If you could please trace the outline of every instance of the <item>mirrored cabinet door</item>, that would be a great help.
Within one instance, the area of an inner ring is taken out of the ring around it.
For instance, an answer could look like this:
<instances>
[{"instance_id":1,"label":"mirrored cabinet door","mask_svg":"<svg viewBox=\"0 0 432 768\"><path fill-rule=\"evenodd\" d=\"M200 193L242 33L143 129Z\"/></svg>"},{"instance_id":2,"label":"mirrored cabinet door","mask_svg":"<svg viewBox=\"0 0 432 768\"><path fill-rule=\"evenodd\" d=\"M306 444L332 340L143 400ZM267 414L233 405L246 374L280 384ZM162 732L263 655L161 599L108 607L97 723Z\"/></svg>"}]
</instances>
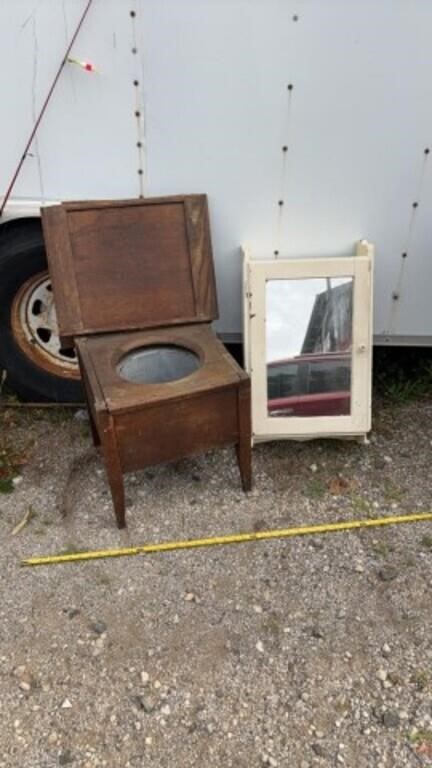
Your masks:
<instances>
[{"instance_id":1,"label":"mirrored cabinet door","mask_svg":"<svg viewBox=\"0 0 432 768\"><path fill-rule=\"evenodd\" d=\"M286 280L266 280L266 354L267 376L267 407L269 416L296 417L349 415L351 410L351 362L353 331L353 277L333 277Z\"/></svg>"},{"instance_id":2,"label":"mirrored cabinet door","mask_svg":"<svg viewBox=\"0 0 432 768\"><path fill-rule=\"evenodd\" d=\"M244 260L246 361L252 382L252 405L254 440L272 439L277 437L299 439L327 436L364 436L370 428L371 396L372 280L373 246L363 241L357 245L356 256L308 259L257 260L246 255Z\"/></svg>"}]
</instances>

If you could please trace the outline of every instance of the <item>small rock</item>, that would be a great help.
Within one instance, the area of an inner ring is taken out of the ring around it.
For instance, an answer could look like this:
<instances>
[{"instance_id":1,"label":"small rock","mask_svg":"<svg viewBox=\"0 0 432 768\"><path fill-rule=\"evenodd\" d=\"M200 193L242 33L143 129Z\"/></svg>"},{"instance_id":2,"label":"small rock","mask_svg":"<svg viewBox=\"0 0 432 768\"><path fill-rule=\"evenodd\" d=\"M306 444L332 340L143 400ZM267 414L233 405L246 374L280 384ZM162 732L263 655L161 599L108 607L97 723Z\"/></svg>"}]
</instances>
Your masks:
<instances>
[{"instance_id":1,"label":"small rock","mask_svg":"<svg viewBox=\"0 0 432 768\"><path fill-rule=\"evenodd\" d=\"M75 412L74 417L73 417L75 421L80 422L85 422L89 421L89 417L88 413L86 409L80 409Z\"/></svg>"},{"instance_id":2,"label":"small rock","mask_svg":"<svg viewBox=\"0 0 432 768\"><path fill-rule=\"evenodd\" d=\"M67 750L62 751L59 756L59 765L62 766L70 764L74 761L74 757L72 753L69 749L65 749Z\"/></svg>"},{"instance_id":3,"label":"small rock","mask_svg":"<svg viewBox=\"0 0 432 768\"><path fill-rule=\"evenodd\" d=\"M387 671L383 669L379 669L377 673L377 675L378 679L382 682L386 681L388 675Z\"/></svg>"},{"instance_id":4,"label":"small rock","mask_svg":"<svg viewBox=\"0 0 432 768\"><path fill-rule=\"evenodd\" d=\"M141 674L141 681L144 686L148 684L149 682L149 675L146 671L142 671Z\"/></svg>"},{"instance_id":5,"label":"small rock","mask_svg":"<svg viewBox=\"0 0 432 768\"><path fill-rule=\"evenodd\" d=\"M323 639L325 636L323 631L319 626L315 625L311 628L311 636L317 639Z\"/></svg>"},{"instance_id":6,"label":"small rock","mask_svg":"<svg viewBox=\"0 0 432 768\"><path fill-rule=\"evenodd\" d=\"M28 692L35 686L35 682L29 670L24 666L18 666L14 671L15 675L18 679L18 684L20 689L26 692Z\"/></svg>"},{"instance_id":7,"label":"small rock","mask_svg":"<svg viewBox=\"0 0 432 768\"><path fill-rule=\"evenodd\" d=\"M377 469L383 469L385 466L386 462L382 459L380 457L376 457L374 460L374 467Z\"/></svg>"},{"instance_id":8,"label":"small rock","mask_svg":"<svg viewBox=\"0 0 432 768\"><path fill-rule=\"evenodd\" d=\"M320 550L324 549L324 543L322 539L316 538L317 539L312 539L310 543L310 547L315 550Z\"/></svg>"},{"instance_id":9,"label":"small rock","mask_svg":"<svg viewBox=\"0 0 432 768\"><path fill-rule=\"evenodd\" d=\"M67 612L68 617L71 619L79 615L80 613L80 609L76 608L71 608L73 609L69 609Z\"/></svg>"},{"instance_id":10,"label":"small rock","mask_svg":"<svg viewBox=\"0 0 432 768\"><path fill-rule=\"evenodd\" d=\"M400 719L399 715L397 711L392 709L390 709L385 711L382 717L382 721L385 726L389 728L393 728L398 727L400 723Z\"/></svg>"},{"instance_id":11,"label":"small rock","mask_svg":"<svg viewBox=\"0 0 432 768\"><path fill-rule=\"evenodd\" d=\"M256 646L255 645L257 651L260 653L264 653L264 646L262 642L263 641L259 641L261 640L257 641Z\"/></svg>"},{"instance_id":12,"label":"small rock","mask_svg":"<svg viewBox=\"0 0 432 768\"><path fill-rule=\"evenodd\" d=\"M385 582L393 580L398 577L398 570L394 566L390 565L384 565L378 570L378 575L381 580Z\"/></svg>"},{"instance_id":13,"label":"small rock","mask_svg":"<svg viewBox=\"0 0 432 768\"><path fill-rule=\"evenodd\" d=\"M72 708L72 705L69 699L67 698L65 698L61 705L62 710L63 709L67 709Z\"/></svg>"},{"instance_id":14,"label":"small rock","mask_svg":"<svg viewBox=\"0 0 432 768\"><path fill-rule=\"evenodd\" d=\"M141 707L145 712L146 714L150 714L154 711L156 704L155 700L153 697L149 696L143 696L145 697L140 697L141 701Z\"/></svg>"},{"instance_id":15,"label":"small rock","mask_svg":"<svg viewBox=\"0 0 432 768\"><path fill-rule=\"evenodd\" d=\"M144 709L143 702L143 697L139 695L131 695L131 700L135 707L139 710L143 710ZM116 722L113 720L111 720L111 722Z\"/></svg>"},{"instance_id":16,"label":"small rock","mask_svg":"<svg viewBox=\"0 0 432 768\"><path fill-rule=\"evenodd\" d=\"M327 751L320 743L316 742L313 742L311 746L314 753L318 756L323 758L327 757Z\"/></svg>"},{"instance_id":17,"label":"small rock","mask_svg":"<svg viewBox=\"0 0 432 768\"><path fill-rule=\"evenodd\" d=\"M364 572L364 568L362 564L358 563L354 566L354 571L358 573L362 573Z\"/></svg>"},{"instance_id":18,"label":"small rock","mask_svg":"<svg viewBox=\"0 0 432 768\"><path fill-rule=\"evenodd\" d=\"M310 465L310 469L312 473L316 473L318 469L318 468L317 464L314 463Z\"/></svg>"},{"instance_id":19,"label":"small rock","mask_svg":"<svg viewBox=\"0 0 432 768\"><path fill-rule=\"evenodd\" d=\"M107 625L105 622L101 621L97 621L90 624L90 629L97 634L100 635L104 634L107 630Z\"/></svg>"},{"instance_id":20,"label":"small rock","mask_svg":"<svg viewBox=\"0 0 432 768\"><path fill-rule=\"evenodd\" d=\"M263 612L263 610L261 606L259 605L254 605L253 608L254 612L258 614L262 614Z\"/></svg>"},{"instance_id":21,"label":"small rock","mask_svg":"<svg viewBox=\"0 0 432 768\"><path fill-rule=\"evenodd\" d=\"M195 596L194 593L190 592L186 592L184 596L184 600L188 602L191 602L195 600Z\"/></svg>"},{"instance_id":22,"label":"small rock","mask_svg":"<svg viewBox=\"0 0 432 768\"><path fill-rule=\"evenodd\" d=\"M277 768L278 764L276 759L273 757L265 753L263 753L261 757L262 764L266 766L271 766L271 768Z\"/></svg>"},{"instance_id":23,"label":"small rock","mask_svg":"<svg viewBox=\"0 0 432 768\"><path fill-rule=\"evenodd\" d=\"M382 655L386 658L388 658L391 654L391 649L390 647L387 643L383 645L382 650Z\"/></svg>"},{"instance_id":24,"label":"small rock","mask_svg":"<svg viewBox=\"0 0 432 768\"><path fill-rule=\"evenodd\" d=\"M22 483L23 478L21 476L17 476L12 479L12 482L15 487Z\"/></svg>"},{"instance_id":25,"label":"small rock","mask_svg":"<svg viewBox=\"0 0 432 768\"><path fill-rule=\"evenodd\" d=\"M171 713L171 709L169 705L170 704L164 704L161 709L161 713L165 716L169 716Z\"/></svg>"}]
</instances>

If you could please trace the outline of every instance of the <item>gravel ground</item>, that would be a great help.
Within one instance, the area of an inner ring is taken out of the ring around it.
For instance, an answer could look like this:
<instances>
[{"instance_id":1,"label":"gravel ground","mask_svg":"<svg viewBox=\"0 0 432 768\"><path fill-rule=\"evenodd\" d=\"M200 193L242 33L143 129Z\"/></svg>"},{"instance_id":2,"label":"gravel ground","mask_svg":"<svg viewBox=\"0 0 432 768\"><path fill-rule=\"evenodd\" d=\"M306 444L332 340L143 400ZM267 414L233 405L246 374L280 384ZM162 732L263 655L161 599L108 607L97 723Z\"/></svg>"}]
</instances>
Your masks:
<instances>
[{"instance_id":1,"label":"gravel ground","mask_svg":"<svg viewBox=\"0 0 432 768\"><path fill-rule=\"evenodd\" d=\"M109 547L230 532L428 510L431 506L432 402L425 400L401 406L377 405L370 445L332 441L303 444L279 443L260 445L254 449L255 489L243 496L232 449L127 476L128 531L116 531L102 462L90 443L87 424L66 411L0 411L3 490L7 490L7 466L19 467L14 491L0 495L1 570L0 635L0 768L74 766L185 768L214 766L227 768L341 766L352 768L399 768L432 765L432 657L431 634L432 523L423 523L317 537L31 569L20 568L22 556ZM31 507L31 520L14 536L11 532Z\"/></svg>"}]
</instances>

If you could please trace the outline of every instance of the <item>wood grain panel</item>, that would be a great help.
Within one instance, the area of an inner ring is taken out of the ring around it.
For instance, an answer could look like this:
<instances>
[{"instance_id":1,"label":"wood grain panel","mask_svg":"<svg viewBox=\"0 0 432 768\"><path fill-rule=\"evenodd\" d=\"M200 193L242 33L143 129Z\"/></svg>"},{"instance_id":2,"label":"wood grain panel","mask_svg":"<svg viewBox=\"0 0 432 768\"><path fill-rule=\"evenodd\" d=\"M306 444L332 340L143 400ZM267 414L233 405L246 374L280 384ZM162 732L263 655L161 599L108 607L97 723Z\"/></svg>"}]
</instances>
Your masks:
<instances>
[{"instance_id":1,"label":"wood grain panel","mask_svg":"<svg viewBox=\"0 0 432 768\"><path fill-rule=\"evenodd\" d=\"M207 322L217 318L216 292L210 240L206 195L193 195L130 201L73 202L47 208L44 217L44 233L62 335L72 337L81 333L91 334L111 331L168 326L186 323Z\"/></svg>"},{"instance_id":2,"label":"wood grain panel","mask_svg":"<svg viewBox=\"0 0 432 768\"><path fill-rule=\"evenodd\" d=\"M60 336L66 341L72 342L73 335L83 333L83 328L79 295L68 228L66 211L59 205L41 208L42 225L48 263L56 305L57 317Z\"/></svg>"},{"instance_id":3,"label":"wood grain panel","mask_svg":"<svg viewBox=\"0 0 432 768\"><path fill-rule=\"evenodd\" d=\"M114 208L74 212L69 212L69 228L82 315L83 327L101 330L117 330L127 327L146 327L148 323L162 325L180 321L185 317L193 317L195 312L194 298L190 276L190 266L182 203L173 203L159 206Z\"/></svg>"},{"instance_id":4,"label":"wood grain panel","mask_svg":"<svg viewBox=\"0 0 432 768\"><path fill-rule=\"evenodd\" d=\"M212 253L207 203L206 195L197 196L185 199L185 212L194 292L196 307L195 311L197 319L218 319L217 297Z\"/></svg>"},{"instance_id":5,"label":"wood grain panel","mask_svg":"<svg viewBox=\"0 0 432 768\"><path fill-rule=\"evenodd\" d=\"M139 468L196 454L214 447L238 442L237 386L220 392L213 392L176 402L156 405L143 411L137 409L132 413L119 414L114 417L121 464L124 471L134 471Z\"/></svg>"}]
</instances>

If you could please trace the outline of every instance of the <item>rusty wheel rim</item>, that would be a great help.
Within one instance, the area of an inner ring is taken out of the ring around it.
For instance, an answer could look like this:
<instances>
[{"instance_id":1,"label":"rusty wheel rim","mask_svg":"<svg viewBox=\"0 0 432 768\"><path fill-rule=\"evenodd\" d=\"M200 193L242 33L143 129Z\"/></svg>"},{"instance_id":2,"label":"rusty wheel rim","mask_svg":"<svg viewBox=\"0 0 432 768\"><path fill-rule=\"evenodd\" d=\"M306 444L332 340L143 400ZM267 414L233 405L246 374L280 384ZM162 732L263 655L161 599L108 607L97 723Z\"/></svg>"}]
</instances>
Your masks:
<instances>
[{"instance_id":1,"label":"rusty wheel rim","mask_svg":"<svg viewBox=\"0 0 432 768\"><path fill-rule=\"evenodd\" d=\"M49 274L45 271L33 276L22 285L15 297L12 305L11 318L12 334L21 351L39 367L51 374L65 378L80 379L78 363L75 351L63 349L59 337L57 319Z\"/></svg>"}]
</instances>

